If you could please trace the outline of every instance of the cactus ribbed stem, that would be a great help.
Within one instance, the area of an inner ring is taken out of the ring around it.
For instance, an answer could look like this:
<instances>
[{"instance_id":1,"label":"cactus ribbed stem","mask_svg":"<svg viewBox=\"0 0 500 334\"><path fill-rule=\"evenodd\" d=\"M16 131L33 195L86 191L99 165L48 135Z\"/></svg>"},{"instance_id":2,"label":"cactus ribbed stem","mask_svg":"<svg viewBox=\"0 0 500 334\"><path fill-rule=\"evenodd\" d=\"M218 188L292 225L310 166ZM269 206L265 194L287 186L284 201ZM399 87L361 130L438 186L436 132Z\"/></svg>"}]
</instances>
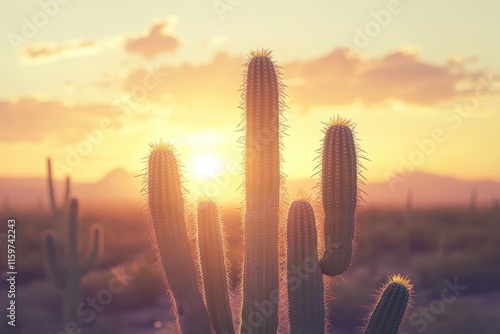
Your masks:
<instances>
[{"instance_id":1,"label":"cactus ribbed stem","mask_svg":"<svg viewBox=\"0 0 500 334\"><path fill-rule=\"evenodd\" d=\"M405 313L406 308L410 298L412 287L408 279L395 274L389 280L381 290L381 295L371 316L368 324L364 332L366 334L397 334L401 322Z\"/></svg>"},{"instance_id":2,"label":"cactus ribbed stem","mask_svg":"<svg viewBox=\"0 0 500 334\"><path fill-rule=\"evenodd\" d=\"M211 333L208 315L199 288L196 275L196 269L189 243L184 213L184 202L177 157L175 155L171 146L160 144L152 147L148 162L148 201L156 244L158 249L160 261L170 290L175 302L175 312L181 332L186 334Z\"/></svg>"},{"instance_id":3,"label":"cactus ribbed stem","mask_svg":"<svg viewBox=\"0 0 500 334\"><path fill-rule=\"evenodd\" d=\"M280 155L279 151L280 139L279 121L280 115L280 98L279 79L269 52L263 51L253 53L248 64L245 86L246 127L245 138L245 170L246 176L245 183L246 199L244 223L244 235L245 239L243 283L242 332L263 333L275 333L278 326L278 299L277 295L279 290L278 277L278 239L280 184L281 180L280 167Z\"/></svg>"},{"instance_id":4,"label":"cactus ribbed stem","mask_svg":"<svg viewBox=\"0 0 500 334\"><path fill-rule=\"evenodd\" d=\"M197 214L198 220L198 238L199 252L206 303L208 312L213 328L217 334L235 334L234 330L231 311L228 284L227 258L225 252L225 241L218 209L217 205L211 201L204 200L198 204Z\"/></svg>"},{"instance_id":5,"label":"cactus ribbed stem","mask_svg":"<svg viewBox=\"0 0 500 334\"><path fill-rule=\"evenodd\" d=\"M288 213L287 232L287 271L290 330L290 334L308 334L323 333L325 324L324 291L321 269L318 262L317 239L316 223L313 208L306 200L297 200L292 203Z\"/></svg>"},{"instance_id":6,"label":"cactus ribbed stem","mask_svg":"<svg viewBox=\"0 0 500 334\"><path fill-rule=\"evenodd\" d=\"M322 200L325 217L324 225L325 245L325 251L320 262L323 273L332 277L343 273L349 267L352 254L352 244L354 235L355 213L357 202L357 157L355 139L349 121L336 118L326 129L322 152L322 173L321 180Z\"/></svg>"},{"instance_id":7,"label":"cactus ribbed stem","mask_svg":"<svg viewBox=\"0 0 500 334\"><path fill-rule=\"evenodd\" d=\"M78 227L78 203L76 199L72 199L70 203L69 212L69 224L67 229L68 233L66 242L67 246L66 257L61 264L58 263L56 242L56 238L53 232L48 232L45 238L46 268L47 274L54 282L56 286L63 289L63 316L64 326L71 322L77 324L79 323L77 309L81 302L82 297L81 278L87 274L95 265L101 256L102 252L102 228L98 225L94 224L91 229L89 242L88 257L82 266L80 265Z\"/></svg>"}]
</instances>

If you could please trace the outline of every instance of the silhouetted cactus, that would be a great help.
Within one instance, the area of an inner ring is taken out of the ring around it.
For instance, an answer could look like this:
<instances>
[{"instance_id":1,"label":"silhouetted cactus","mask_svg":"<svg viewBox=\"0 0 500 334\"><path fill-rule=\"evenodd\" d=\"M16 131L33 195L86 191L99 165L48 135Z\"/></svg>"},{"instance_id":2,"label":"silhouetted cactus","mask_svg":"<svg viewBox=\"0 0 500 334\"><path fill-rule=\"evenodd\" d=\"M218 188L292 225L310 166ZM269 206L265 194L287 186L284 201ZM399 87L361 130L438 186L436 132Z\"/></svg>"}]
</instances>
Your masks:
<instances>
[{"instance_id":1,"label":"silhouetted cactus","mask_svg":"<svg viewBox=\"0 0 500 334\"><path fill-rule=\"evenodd\" d=\"M231 313L229 287L228 266L226 252L226 242L221 224L218 207L212 200L204 199L198 205L197 211L198 229L198 240L200 261L202 274L205 297L208 312L213 328L216 333L235 334Z\"/></svg>"},{"instance_id":2,"label":"silhouetted cactus","mask_svg":"<svg viewBox=\"0 0 500 334\"><path fill-rule=\"evenodd\" d=\"M325 250L320 263L323 273L332 277L341 274L349 267L352 254L352 244L354 235L355 213L357 202L357 156L355 139L349 122L337 117L326 128L322 151L322 163L321 184L322 200L325 216L324 220Z\"/></svg>"},{"instance_id":3,"label":"silhouetted cactus","mask_svg":"<svg viewBox=\"0 0 500 334\"><path fill-rule=\"evenodd\" d=\"M180 176L178 161L171 145L162 143L152 146L148 161L147 172L147 187L148 203L158 255L172 298L175 303L175 313L182 333L211 333L208 315L198 285L195 265L189 243L184 213L184 201Z\"/></svg>"},{"instance_id":4,"label":"silhouetted cactus","mask_svg":"<svg viewBox=\"0 0 500 334\"><path fill-rule=\"evenodd\" d=\"M94 236L89 241L89 253L87 259L82 266L80 265L78 227L78 203L76 199L72 199L70 203L69 214L69 221L67 239L66 243L67 247L65 257L62 261L58 261L56 242L56 238L53 232L48 232L45 237L46 268L47 274L53 281L55 285L63 290L62 296L63 300L63 316L64 326L70 322L77 324L79 323L77 312L77 308L81 301L82 296L81 283L81 278L90 272L100 257L102 252L102 229L100 225L95 224L91 227L91 231L89 237Z\"/></svg>"},{"instance_id":5,"label":"silhouetted cactus","mask_svg":"<svg viewBox=\"0 0 500 334\"><path fill-rule=\"evenodd\" d=\"M381 290L379 298L364 332L366 334L397 334L401 322L405 313L412 291L412 286L407 278L397 275L393 275L388 281Z\"/></svg>"},{"instance_id":6,"label":"silhouetted cactus","mask_svg":"<svg viewBox=\"0 0 500 334\"><path fill-rule=\"evenodd\" d=\"M287 278L289 313L290 334L304 334L323 333L325 324L324 289L321 270L318 261L317 238L316 223L313 208L306 199L295 200L291 205L288 213L287 230Z\"/></svg>"}]
</instances>

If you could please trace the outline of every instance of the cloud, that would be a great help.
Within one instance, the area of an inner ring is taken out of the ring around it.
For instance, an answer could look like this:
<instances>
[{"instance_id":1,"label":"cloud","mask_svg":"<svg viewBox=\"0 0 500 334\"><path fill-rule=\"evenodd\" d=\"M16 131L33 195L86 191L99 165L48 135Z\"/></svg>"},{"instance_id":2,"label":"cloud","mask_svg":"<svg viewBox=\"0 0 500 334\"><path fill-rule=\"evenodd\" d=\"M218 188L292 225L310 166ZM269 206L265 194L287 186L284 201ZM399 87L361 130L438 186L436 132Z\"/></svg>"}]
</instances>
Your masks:
<instances>
[{"instance_id":1,"label":"cloud","mask_svg":"<svg viewBox=\"0 0 500 334\"><path fill-rule=\"evenodd\" d=\"M58 101L45 100L38 98L28 97L16 100L0 100L0 118L3 120L0 123L0 141L9 142L25 141L32 142L39 142L50 139L66 143L70 143L75 142L83 138L85 131L90 131L98 127L100 123L103 119L109 119L115 127L120 126L119 117L122 113L117 109L109 105L101 104L86 104L71 106Z\"/></svg>"},{"instance_id":2,"label":"cloud","mask_svg":"<svg viewBox=\"0 0 500 334\"><path fill-rule=\"evenodd\" d=\"M65 57L78 57L101 52L105 49L119 46L123 47L126 52L132 54L138 54L148 59L152 59L162 53L173 53L181 46L181 39L172 31L178 20L175 16L169 16L163 19L158 19L154 20L152 26L145 32L141 34L129 33L122 34L101 39L79 39L64 41L58 44L42 41L42 42L26 44L22 50L22 57L30 63L38 63L56 60Z\"/></svg>"},{"instance_id":3,"label":"cloud","mask_svg":"<svg viewBox=\"0 0 500 334\"><path fill-rule=\"evenodd\" d=\"M313 106L330 106L350 104L356 102L361 102L367 105L392 100L409 104L433 107L471 93L478 84L478 80L484 73L467 70L468 60L453 56L441 66L422 60L414 49L409 48L393 51L380 58L368 58L357 55L346 58L349 54L345 50L338 48L323 56L313 59L281 63L284 83L288 86L285 91L289 96L289 102L300 106L307 110ZM210 117L201 111L212 107L233 109L239 105L240 98L236 91L240 86L245 58L241 56L231 56L226 53L218 53L211 62L195 66L186 63L176 67L162 65L161 69L169 74L157 89L146 97L152 101L159 102L168 100L175 103L177 108L184 107L210 122ZM129 92L140 83L146 72L143 68L132 72L126 77L123 88Z\"/></svg>"},{"instance_id":4,"label":"cloud","mask_svg":"<svg viewBox=\"0 0 500 334\"><path fill-rule=\"evenodd\" d=\"M290 82L288 91L293 101L307 108L316 105L339 105L352 103L357 100L368 104L381 102L388 99L395 99L414 104L432 106L462 96L467 93L459 87L465 83L474 85L483 73L471 72L466 70L466 64L464 60L456 58L443 65L438 65L426 62L420 59L419 54L413 50L397 50L389 53L381 58L349 57L349 50L336 49L326 55L318 58L301 62L294 62L285 66L284 71Z\"/></svg>"},{"instance_id":5,"label":"cloud","mask_svg":"<svg viewBox=\"0 0 500 334\"><path fill-rule=\"evenodd\" d=\"M239 115L240 92L238 92L242 82L241 74L243 69L242 65L245 61L245 57L228 55L227 53L217 53L210 63L195 65L185 63L178 66L160 66L157 71L166 74L164 78L154 90L148 91L144 98L152 102L169 106L175 110L170 121L178 121L182 122L186 120L186 113L189 113L190 124L202 127L209 125L216 125L225 121L225 116L232 113ZM147 69L138 69L128 74L123 84L123 88L128 94L133 94L136 87L142 87L144 78L148 76ZM217 112L217 118L212 114Z\"/></svg>"},{"instance_id":6,"label":"cloud","mask_svg":"<svg viewBox=\"0 0 500 334\"><path fill-rule=\"evenodd\" d=\"M34 62L55 60L62 57L76 57L99 52L101 45L101 43L95 40L72 40L70 41L66 41L59 44L46 42L42 42L26 45L23 50L23 56L27 59Z\"/></svg>"},{"instance_id":7,"label":"cloud","mask_svg":"<svg viewBox=\"0 0 500 334\"><path fill-rule=\"evenodd\" d=\"M137 36L133 36L127 37L124 46L125 50L130 53L136 53L141 55L148 59L152 59L162 53L171 53L177 50L181 44L179 38L171 32L178 20L174 17L169 17L164 20L156 20L152 26L144 34Z\"/></svg>"}]
</instances>

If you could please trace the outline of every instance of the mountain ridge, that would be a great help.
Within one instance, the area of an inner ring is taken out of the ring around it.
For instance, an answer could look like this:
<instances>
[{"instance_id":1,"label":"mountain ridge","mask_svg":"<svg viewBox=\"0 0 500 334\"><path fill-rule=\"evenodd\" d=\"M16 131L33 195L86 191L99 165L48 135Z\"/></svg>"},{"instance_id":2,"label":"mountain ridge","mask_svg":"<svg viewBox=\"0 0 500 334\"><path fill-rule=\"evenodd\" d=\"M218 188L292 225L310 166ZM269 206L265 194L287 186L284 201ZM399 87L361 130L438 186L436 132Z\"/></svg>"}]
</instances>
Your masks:
<instances>
[{"instance_id":1,"label":"mountain ridge","mask_svg":"<svg viewBox=\"0 0 500 334\"><path fill-rule=\"evenodd\" d=\"M495 201L500 202L500 181L488 179L484 180L464 180L452 177L420 172L415 172L410 175L400 176L399 183L383 182L369 182L360 186L366 206L391 206L400 207L406 205L408 194L411 191L415 207L424 206L469 205L472 197L476 196L478 206L491 206ZM98 181L90 183L72 183L72 194L85 202L106 202L145 201L140 195L142 178L122 168L115 168ZM8 204L15 206L29 206L47 204L47 180L43 178L10 178L0 177L0 195L4 200L4 206ZM299 180L287 180L286 187L289 195L300 192L304 192L316 195L319 189L312 189L317 184L317 180L311 179L303 179ZM64 185L64 180L55 180L56 197L61 199Z\"/></svg>"}]
</instances>

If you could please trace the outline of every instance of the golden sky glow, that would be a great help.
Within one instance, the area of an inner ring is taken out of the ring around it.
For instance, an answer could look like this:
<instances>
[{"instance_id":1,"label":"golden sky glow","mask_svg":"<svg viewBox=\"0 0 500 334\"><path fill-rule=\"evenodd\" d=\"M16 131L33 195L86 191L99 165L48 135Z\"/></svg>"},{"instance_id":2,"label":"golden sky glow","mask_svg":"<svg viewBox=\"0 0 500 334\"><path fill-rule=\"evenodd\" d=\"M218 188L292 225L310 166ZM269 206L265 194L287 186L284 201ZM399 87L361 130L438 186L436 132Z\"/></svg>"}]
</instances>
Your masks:
<instances>
[{"instance_id":1,"label":"golden sky glow","mask_svg":"<svg viewBox=\"0 0 500 334\"><path fill-rule=\"evenodd\" d=\"M45 157L53 157L58 178L69 172L75 181L94 182L119 166L136 173L143 167L139 160L148 153L148 144L159 140L170 141L177 147L188 180L201 189L210 177L230 169L234 178L241 172L242 146L236 142L241 134L235 131L241 119L239 86L249 51L269 48L281 69L286 94L288 135L284 137L283 168L289 179L305 179L313 175L324 123L338 115L356 122L357 137L366 157L364 177L370 182L386 180L396 173L410 169L466 179L500 179L499 169L500 115L500 48L496 42L500 24L495 16L500 8L498 2L482 1L464 4L448 0L437 3L402 1L395 8L391 1L370 1L362 4L314 1L305 3L253 1L227 7L217 7L218 2L149 1L123 3L73 2L44 10L37 1L10 2L3 5L0 22L0 68L0 149L4 158L0 167L1 177L40 177L45 175ZM41 13L50 11L45 24Z\"/></svg>"}]
</instances>

